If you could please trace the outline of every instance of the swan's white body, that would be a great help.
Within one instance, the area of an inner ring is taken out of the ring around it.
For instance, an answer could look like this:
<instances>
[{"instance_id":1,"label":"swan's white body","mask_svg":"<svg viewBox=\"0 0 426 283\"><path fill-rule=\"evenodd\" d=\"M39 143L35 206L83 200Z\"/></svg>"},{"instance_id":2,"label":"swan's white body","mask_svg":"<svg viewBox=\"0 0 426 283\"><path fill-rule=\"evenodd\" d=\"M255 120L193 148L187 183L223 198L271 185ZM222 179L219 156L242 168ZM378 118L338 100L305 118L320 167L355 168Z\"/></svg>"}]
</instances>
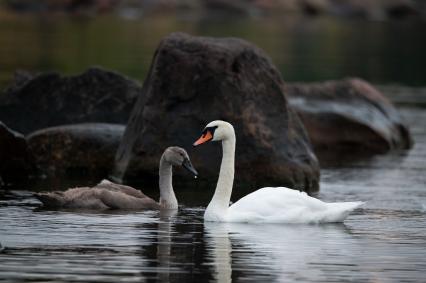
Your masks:
<instances>
[{"instance_id":1,"label":"swan's white body","mask_svg":"<svg viewBox=\"0 0 426 283\"><path fill-rule=\"evenodd\" d=\"M315 223L342 222L352 210L360 206L363 202L349 202L327 203L307 195L306 193L293 190L283 187L269 187L262 188L244 197L228 208L228 222L253 222L276 223Z\"/></svg>"},{"instance_id":2,"label":"swan's white body","mask_svg":"<svg viewBox=\"0 0 426 283\"><path fill-rule=\"evenodd\" d=\"M214 196L206 209L204 216L204 221L232 222L275 223L318 223L341 222L346 218L351 211L363 204L363 202L345 202L327 203L309 196L305 193L283 187L272 187L262 188L242 198L230 206L229 203L232 191L234 175L235 143L235 133L232 125L223 121L213 121L206 126L206 130L212 129L213 133L209 133L212 141L222 140L223 154L219 177ZM204 139L205 134L194 146L209 140Z\"/></svg>"}]
</instances>

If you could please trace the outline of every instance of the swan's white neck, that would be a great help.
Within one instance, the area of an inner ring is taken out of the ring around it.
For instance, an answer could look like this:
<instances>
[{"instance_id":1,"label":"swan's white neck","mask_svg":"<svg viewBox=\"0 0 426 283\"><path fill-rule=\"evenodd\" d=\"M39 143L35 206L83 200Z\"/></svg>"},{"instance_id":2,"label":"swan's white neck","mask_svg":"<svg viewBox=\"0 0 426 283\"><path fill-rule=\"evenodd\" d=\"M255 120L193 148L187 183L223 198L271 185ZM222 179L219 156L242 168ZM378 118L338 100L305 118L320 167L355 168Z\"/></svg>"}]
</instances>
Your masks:
<instances>
[{"instance_id":1,"label":"swan's white neck","mask_svg":"<svg viewBox=\"0 0 426 283\"><path fill-rule=\"evenodd\" d=\"M159 180L160 196L160 200L159 202L161 207L167 209L178 209L178 204L172 185L172 165L166 161L164 155L163 155L160 161L159 172Z\"/></svg>"},{"instance_id":2,"label":"swan's white neck","mask_svg":"<svg viewBox=\"0 0 426 283\"><path fill-rule=\"evenodd\" d=\"M205 212L205 219L212 220L223 220L227 217L227 213L232 192L233 183L234 177L235 147L236 141L235 135L233 131L229 131L226 139L222 140L222 147L223 153L219 176L219 177L214 195Z\"/></svg>"}]
</instances>

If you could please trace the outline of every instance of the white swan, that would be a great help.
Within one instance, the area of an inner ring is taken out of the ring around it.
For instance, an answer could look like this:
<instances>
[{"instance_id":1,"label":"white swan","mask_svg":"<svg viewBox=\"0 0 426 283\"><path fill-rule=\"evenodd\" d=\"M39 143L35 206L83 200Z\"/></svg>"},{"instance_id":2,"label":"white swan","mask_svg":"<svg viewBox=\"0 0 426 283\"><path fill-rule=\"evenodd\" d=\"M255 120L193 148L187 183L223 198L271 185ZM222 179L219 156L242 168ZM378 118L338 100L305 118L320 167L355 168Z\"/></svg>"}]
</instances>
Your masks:
<instances>
[{"instance_id":1,"label":"white swan","mask_svg":"<svg viewBox=\"0 0 426 283\"><path fill-rule=\"evenodd\" d=\"M35 196L43 203L44 207L62 208L71 209L89 209L94 210L117 209L128 209L132 210L143 209L178 209L178 203L173 190L172 183L172 165L182 166L196 176L198 173L193 167L187 153L183 148L177 147L169 147L164 152L160 160L159 171L159 179L160 201L158 202L143 194L141 191L125 185L118 184L105 180L93 187L81 187L69 189L64 192L59 191L36 193Z\"/></svg>"},{"instance_id":2,"label":"white swan","mask_svg":"<svg viewBox=\"0 0 426 283\"><path fill-rule=\"evenodd\" d=\"M235 151L236 138L233 126L227 122L218 120L209 123L204 130L201 137L192 145L196 146L209 141L222 141L223 154L218 181L214 195L205 212L204 217L205 221L230 222L297 223L313 223L342 222L348 215L353 210L363 204L363 202L345 202L327 203L309 196L305 193L283 187L270 187L262 188L254 192L247 195L236 202L229 207L229 204L233 186Z\"/></svg>"}]
</instances>

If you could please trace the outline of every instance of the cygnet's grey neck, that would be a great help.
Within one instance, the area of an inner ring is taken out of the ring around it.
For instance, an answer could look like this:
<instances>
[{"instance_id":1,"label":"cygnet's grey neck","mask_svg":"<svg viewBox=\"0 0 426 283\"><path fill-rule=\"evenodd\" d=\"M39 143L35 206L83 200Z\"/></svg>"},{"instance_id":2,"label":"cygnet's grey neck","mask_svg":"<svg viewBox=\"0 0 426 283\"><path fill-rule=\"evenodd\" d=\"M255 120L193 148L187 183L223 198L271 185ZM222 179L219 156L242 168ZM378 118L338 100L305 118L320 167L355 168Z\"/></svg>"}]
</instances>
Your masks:
<instances>
[{"instance_id":1,"label":"cygnet's grey neck","mask_svg":"<svg viewBox=\"0 0 426 283\"><path fill-rule=\"evenodd\" d=\"M160 198L159 202L162 208L169 209L178 209L178 203L173 189L172 182L172 163L168 162L163 154L160 160L159 171L159 180Z\"/></svg>"}]
</instances>

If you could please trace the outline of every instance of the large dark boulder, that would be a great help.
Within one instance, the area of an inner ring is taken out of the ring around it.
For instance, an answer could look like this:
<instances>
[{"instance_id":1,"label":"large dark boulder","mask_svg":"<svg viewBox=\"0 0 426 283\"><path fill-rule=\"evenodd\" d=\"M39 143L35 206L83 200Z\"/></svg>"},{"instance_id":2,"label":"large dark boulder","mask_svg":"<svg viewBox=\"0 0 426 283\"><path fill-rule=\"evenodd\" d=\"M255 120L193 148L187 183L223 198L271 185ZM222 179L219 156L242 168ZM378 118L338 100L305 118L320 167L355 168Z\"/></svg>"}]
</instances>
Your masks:
<instances>
[{"instance_id":1,"label":"large dark boulder","mask_svg":"<svg viewBox=\"0 0 426 283\"><path fill-rule=\"evenodd\" d=\"M106 177L112 170L116 151L125 129L124 125L96 123L68 125L48 128L37 131L27 137L29 148L39 168L45 173L49 175L71 175L76 174L90 176L97 176Z\"/></svg>"},{"instance_id":2,"label":"large dark boulder","mask_svg":"<svg viewBox=\"0 0 426 283\"><path fill-rule=\"evenodd\" d=\"M14 129L25 134L43 128L67 124L94 122L126 124L135 99L140 91L140 84L119 74L99 68L91 68L81 74L74 76L62 76L57 73L45 73L33 76L26 74L18 75L14 82L0 97L0 119Z\"/></svg>"},{"instance_id":3,"label":"large dark boulder","mask_svg":"<svg viewBox=\"0 0 426 283\"><path fill-rule=\"evenodd\" d=\"M33 172L35 167L33 160L29 153L27 143L23 135L10 129L0 121L0 185L3 181L5 183L19 181L27 178L29 174Z\"/></svg>"},{"instance_id":4,"label":"large dark boulder","mask_svg":"<svg viewBox=\"0 0 426 283\"><path fill-rule=\"evenodd\" d=\"M158 160L166 146L177 145L190 149L191 145L200 134L206 124L212 120L221 119L231 122L235 127L237 138L236 167L236 185L244 183L246 188L254 189L258 186L276 186L280 185L305 190L314 190L318 188L319 170L317 161L300 120L292 111L284 94L283 82L278 71L264 52L247 42L236 38L220 38L194 37L180 33L174 33L162 40L156 52L148 75L130 118L116 157L115 176L124 179L157 180ZM218 175L221 156L220 143L201 146L189 152L195 166L203 179L208 181L207 187L214 187ZM183 181L190 178L178 178Z\"/></svg>"},{"instance_id":5,"label":"large dark boulder","mask_svg":"<svg viewBox=\"0 0 426 283\"><path fill-rule=\"evenodd\" d=\"M368 83L360 79L347 79L338 81L329 81L318 83L295 83L286 85L287 93L290 99L290 104L300 115L316 152L322 159L343 154L363 154L368 155L387 152L393 149L407 149L411 147L413 142L408 129L403 122L399 113L388 99L379 91Z\"/></svg>"}]
</instances>

